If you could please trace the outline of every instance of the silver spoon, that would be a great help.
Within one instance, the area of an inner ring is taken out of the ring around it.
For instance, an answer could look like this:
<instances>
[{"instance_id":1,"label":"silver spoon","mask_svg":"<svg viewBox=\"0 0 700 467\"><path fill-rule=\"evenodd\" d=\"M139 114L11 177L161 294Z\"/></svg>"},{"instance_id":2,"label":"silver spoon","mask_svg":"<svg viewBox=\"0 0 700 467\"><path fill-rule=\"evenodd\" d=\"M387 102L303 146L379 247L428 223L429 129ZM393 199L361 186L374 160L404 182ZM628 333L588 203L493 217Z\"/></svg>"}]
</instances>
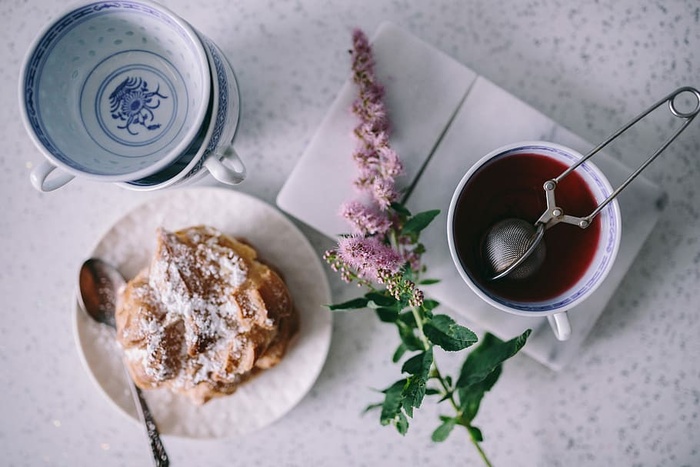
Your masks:
<instances>
[{"instance_id":1,"label":"silver spoon","mask_svg":"<svg viewBox=\"0 0 700 467\"><path fill-rule=\"evenodd\" d=\"M116 300L118 292L125 284L125 280L116 268L104 261L97 258L91 258L84 262L80 270L79 279L79 301L81 306L86 313L95 320L116 330L115 312L116 308ZM155 466L160 467L169 467L169 459L163 445L155 422L140 389L136 386L127 371L127 380L132 393L139 417L146 429L153 455Z\"/></svg>"}]
</instances>

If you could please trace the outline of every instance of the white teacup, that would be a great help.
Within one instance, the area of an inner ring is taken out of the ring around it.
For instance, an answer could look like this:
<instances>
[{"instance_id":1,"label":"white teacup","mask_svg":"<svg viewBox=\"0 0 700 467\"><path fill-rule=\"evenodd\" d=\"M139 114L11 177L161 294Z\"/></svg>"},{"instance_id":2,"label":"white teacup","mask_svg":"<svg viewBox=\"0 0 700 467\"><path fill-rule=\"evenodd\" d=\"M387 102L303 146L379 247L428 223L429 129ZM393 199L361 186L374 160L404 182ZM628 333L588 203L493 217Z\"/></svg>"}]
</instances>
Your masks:
<instances>
[{"instance_id":1,"label":"white teacup","mask_svg":"<svg viewBox=\"0 0 700 467\"><path fill-rule=\"evenodd\" d=\"M488 154L468 170L455 190L448 210L447 233L450 252L460 276L481 299L498 309L520 316L546 316L558 340L568 340L572 331L566 311L580 304L598 288L612 268L621 241L621 218L619 206L615 199L601 210L587 229L569 224L559 223L546 230L544 236L546 254L544 262L533 276L525 279L505 278L490 280L481 253L481 243L487 229L503 218L516 217L534 224L547 209L544 182L556 177L583 156L574 150L553 143L536 141L516 143L499 148ZM583 217L592 213L613 191L606 176L588 160L560 182L555 191L557 203L569 215Z\"/></svg>"},{"instance_id":2,"label":"white teacup","mask_svg":"<svg viewBox=\"0 0 700 467\"><path fill-rule=\"evenodd\" d=\"M194 158L199 152L211 119L217 117L212 108L212 73L205 48L191 25L160 5L144 0L115 2L99 1L72 8L50 24L39 34L25 61L20 80L20 105L28 132L46 159L33 170L30 179L39 191L51 191L64 185L76 176L103 182L130 182L143 179ZM228 169L222 181L238 183L244 178L245 171ZM237 127L238 118L225 121ZM237 166L243 167L236 155Z\"/></svg>"}]
</instances>

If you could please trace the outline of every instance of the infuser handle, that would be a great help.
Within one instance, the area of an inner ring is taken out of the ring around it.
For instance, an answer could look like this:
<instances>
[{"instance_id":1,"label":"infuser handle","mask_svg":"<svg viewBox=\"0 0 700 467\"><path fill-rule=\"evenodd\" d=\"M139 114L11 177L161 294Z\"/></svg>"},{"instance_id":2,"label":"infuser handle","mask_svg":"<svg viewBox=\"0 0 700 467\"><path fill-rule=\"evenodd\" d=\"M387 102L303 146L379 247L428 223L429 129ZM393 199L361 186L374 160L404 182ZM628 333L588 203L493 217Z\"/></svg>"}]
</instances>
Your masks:
<instances>
[{"instance_id":1,"label":"infuser handle","mask_svg":"<svg viewBox=\"0 0 700 467\"><path fill-rule=\"evenodd\" d=\"M591 220L643 171L647 166L661 154L690 123L700 112L700 91L690 86L686 86L678 89L657 102L610 136L577 162L573 164L557 177L551 180L556 185L565 177L583 163L597 153L615 139L660 106L668 102L670 112L676 117L684 120L680 127L640 166L589 215L582 218L576 218L584 223L576 222L583 228L590 224ZM675 100L683 93L691 93L695 99L695 104L692 110L685 112L678 110Z\"/></svg>"}]
</instances>

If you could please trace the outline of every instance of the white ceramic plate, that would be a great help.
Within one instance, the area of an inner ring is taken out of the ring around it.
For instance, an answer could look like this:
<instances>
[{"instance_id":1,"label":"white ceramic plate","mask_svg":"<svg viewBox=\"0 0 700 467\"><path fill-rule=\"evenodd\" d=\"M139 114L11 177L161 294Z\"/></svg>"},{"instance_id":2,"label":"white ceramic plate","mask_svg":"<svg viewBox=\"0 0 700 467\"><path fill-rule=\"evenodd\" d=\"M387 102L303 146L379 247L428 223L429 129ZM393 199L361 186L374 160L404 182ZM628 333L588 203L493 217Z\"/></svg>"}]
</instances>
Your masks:
<instances>
[{"instance_id":1,"label":"white ceramic plate","mask_svg":"<svg viewBox=\"0 0 700 467\"><path fill-rule=\"evenodd\" d=\"M300 230L275 208L251 196L220 188L192 188L171 191L136 208L117 221L99 241L91 254L115 264L126 278L131 278L149 261L155 246L155 230L160 226L172 230L205 223L230 235L244 238L256 247L260 256L280 270L286 281L301 317L300 333L281 363L245 384L233 395L215 399L202 406L195 406L185 398L163 390L143 391L162 434L193 438L218 438L244 434L264 427L277 420L291 410L311 388L320 372L327 356L331 335L331 313L322 306L331 302L330 288L320 259ZM112 330L95 322L76 306L75 313L75 328L77 344L85 366L97 385L120 410L136 420L136 411L127 385L126 374L121 362L121 354Z\"/></svg>"}]
</instances>

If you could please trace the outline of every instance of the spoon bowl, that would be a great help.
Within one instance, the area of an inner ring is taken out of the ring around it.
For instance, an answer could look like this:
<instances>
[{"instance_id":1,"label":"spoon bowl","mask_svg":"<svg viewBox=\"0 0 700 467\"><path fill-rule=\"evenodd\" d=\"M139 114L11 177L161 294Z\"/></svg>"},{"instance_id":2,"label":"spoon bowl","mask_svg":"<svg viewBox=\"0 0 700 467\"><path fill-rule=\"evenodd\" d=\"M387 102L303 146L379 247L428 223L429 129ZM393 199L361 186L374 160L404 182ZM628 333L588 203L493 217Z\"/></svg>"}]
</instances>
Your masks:
<instances>
[{"instance_id":1,"label":"spoon bowl","mask_svg":"<svg viewBox=\"0 0 700 467\"><path fill-rule=\"evenodd\" d=\"M80 270L79 279L79 286L80 292L79 296L81 307L96 321L116 329L115 313L117 296L121 288L125 286L126 281L116 268L108 263L98 258L90 258L84 262Z\"/></svg>"}]
</instances>

